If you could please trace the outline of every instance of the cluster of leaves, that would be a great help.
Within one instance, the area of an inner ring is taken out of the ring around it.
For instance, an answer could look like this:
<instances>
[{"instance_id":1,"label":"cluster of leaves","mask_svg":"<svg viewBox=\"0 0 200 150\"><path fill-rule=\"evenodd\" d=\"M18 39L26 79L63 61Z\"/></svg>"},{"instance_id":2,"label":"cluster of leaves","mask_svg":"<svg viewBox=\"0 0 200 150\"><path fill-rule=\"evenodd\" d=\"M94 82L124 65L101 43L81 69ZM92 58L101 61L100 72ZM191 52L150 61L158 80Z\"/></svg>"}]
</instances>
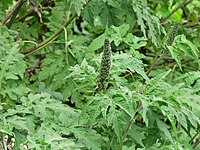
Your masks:
<instances>
[{"instance_id":1,"label":"cluster of leaves","mask_svg":"<svg viewBox=\"0 0 200 150\"><path fill-rule=\"evenodd\" d=\"M67 0L63 1L57 0L17 0L11 0L0 3L0 18L1 22L0 31L0 139L7 135L16 139L14 149L24 149L23 144L28 149L38 150L45 149L49 150L68 149L90 149L95 150L106 149L121 150L135 149L139 150L152 149L188 149L199 148L200 134L200 101L200 90L199 86L200 80L199 65L200 31L198 14L200 6L198 0L189 1L173 0L164 1L142 0L129 0L125 1L117 0ZM104 63L101 63L103 43L106 38L112 48L111 65L110 69L110 51L109 55L109 68L106 73L107 80L103 80L105 84L103 89L97 91L96 89ZM169 31L177 21L179 25L179 32Z\"/></svg>"}]
</instances>

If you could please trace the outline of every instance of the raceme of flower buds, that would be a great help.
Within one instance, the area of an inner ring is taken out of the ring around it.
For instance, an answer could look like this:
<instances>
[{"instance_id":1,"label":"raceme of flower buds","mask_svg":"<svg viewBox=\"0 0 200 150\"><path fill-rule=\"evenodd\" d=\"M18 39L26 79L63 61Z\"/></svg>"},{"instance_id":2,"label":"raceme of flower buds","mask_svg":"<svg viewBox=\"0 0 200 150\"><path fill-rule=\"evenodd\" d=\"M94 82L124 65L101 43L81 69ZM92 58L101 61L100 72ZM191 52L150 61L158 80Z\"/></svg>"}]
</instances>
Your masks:
<instances>
[{"instance_id":1,"label":"raceme of flower buds","mask_svg":"<svg viewBox=\"0 0 200 150\"><path fill-rule=\"evenodd\" d=\"M179 25L179 23L175 23L170 34L169 34L167 42L167 45L171 46L173 43L175 38L178 31Z\"/></svg>"},{"instance_id":2,"label":"raceme of flower buds","mask_svg":"<svg viewBox=\"0 0 200 150\"><path fill-rule=\"evenodd\" d=\"M103 49L103 53L101 62L100 71L98 82L99 82L98 85L102 84L101 85L103 86L105 81L107 78L108 77L111 66L111 52L112 54L110 43L108 39L105 39Z\"/></svg>"}]
</instances>

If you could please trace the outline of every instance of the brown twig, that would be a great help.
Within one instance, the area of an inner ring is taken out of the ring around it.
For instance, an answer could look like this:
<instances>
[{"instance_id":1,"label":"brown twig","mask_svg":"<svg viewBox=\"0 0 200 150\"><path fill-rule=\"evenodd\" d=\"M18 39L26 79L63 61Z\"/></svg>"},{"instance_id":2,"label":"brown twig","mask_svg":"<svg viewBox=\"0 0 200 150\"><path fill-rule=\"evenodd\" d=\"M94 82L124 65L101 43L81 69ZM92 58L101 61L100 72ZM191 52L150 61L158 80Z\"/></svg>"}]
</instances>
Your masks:
<instances>
[{"instance_id":1,"label":"brown twig","mask_svg":"<svg viewBox=\"0 0 200 150\"><path fill-rule=\"evenodd\" d=\"M198 145L200 144L200 136L194 144L193 143L193 148L194 148Z\"/></svg>"},{"instance_id":2,"label":"brown twig","mask_svg":"<svg viewBox=\"0 0 200 150\"><path fill-rule=\"evenodd\" d=\"M161 56L157 57L154 62L146 72L147 76L149 74L158 63L162 58L162 54Z\"/></svg>"},{"instance_id":3,"label":"brown twig","mask_svg":"<svg viewBox=\"0 0 200 150\"><path fill-rule=\"evenodd\" d=\"M199 25L199 23L190 22L187 22L183 23L184 27L189 28L197 28ZM200 23L200 16L198 20Z\"/></svg>"},{"instance_id":4,"label":"brown twig","mask_svg":"<svg viewBox=\"0 0 200 150\"><path fill-rule=\"evenodd\" d=\"M29 76L31 76L36 73L36 70L39 69L40 69L41 63L41 62L45 57L45 55L38 55L36 60L33 66L26 71Z\"/></svg>"},{"instance_id":5,"label":"brown twig","mask_svg":"<svg viewBox=\"0 0 200 150\"><path fill-rule=\"evenodd\" d=\"M177 7L172 10L172 12L171 12L166 16L165 17L160 19L161 24L164 24L166 20L172 16L178 9L186 7L187 5L193 1L194 0L189 0L187 3L187 0L182 0L184 1L177 6Z\"/></svg>"},{"instance_id":6,"label":"brown twig","mask_svg":"<svg viewBox=\"0 0 200 150\"><path fill-rule=\"evenodd\" d=\"M198 128L198 130L194 136L193 136L189 142L189 144L191 144L194 149L199 143L200 145L200 128Z\"/></svg>"},{"instance_id":7,"label":"brown twig","mask_svg":"<svg viewBox=\"0 0 200 150\"><path fill-rule=\"evenodd\" d=\"M174 60L174 58L166 56L162 56L161 55L157 56L158 57L162 57L163 60ZM152 57L156 57L156 56L157 55L151 54L146 54L146 56Z\"/></svg>"},{"instance_id":8,"label":"brown twig","mask_svg":"<svg viewBox=\"0 0 200 150\"><path fill-rule=\"evenodd\" d=\"M29 16L33 15L35 12L34 6L35 7L37 7L37 4L34 5L33 2L31 6L33 6L26 11L26 14L23 15L18 17L17 20L18 21L23 21ZM53 0L46 0L42 1L39 5L43 10L43 7L52 6L53 4ZM28 5L30 5L29 3Z\"/></svg>"},{"instance_id":9,"label":"brown twig","mask_svg":"<svg viewBox=\"0 0 200 150\"><path fill-rule=\"evenodd\" d=\"M22 6L24 1L25 0L18 0L14 6L9 10L2 22L4 24L10 28L11 25L13 21L17 15L17 14Z\"/></svg>"}]
</instances>

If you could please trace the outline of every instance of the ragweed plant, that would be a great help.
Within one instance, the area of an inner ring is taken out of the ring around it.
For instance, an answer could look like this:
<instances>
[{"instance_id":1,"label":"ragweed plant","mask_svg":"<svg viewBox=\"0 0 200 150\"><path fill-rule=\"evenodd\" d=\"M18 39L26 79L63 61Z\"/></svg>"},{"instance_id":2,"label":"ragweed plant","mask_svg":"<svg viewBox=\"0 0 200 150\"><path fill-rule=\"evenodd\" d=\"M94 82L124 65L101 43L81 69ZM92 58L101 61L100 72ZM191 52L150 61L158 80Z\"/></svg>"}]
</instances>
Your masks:
<instances>
[{"instance_id":1,"label":"ragweed plant","mask_svg":"<svg viewBox=\"0 0 200 150\"><path fill-rule=\"evenodd\" d=\"M116 150L135 150L168 149L183 150L199 149L200 105L200 71L199 50L200 46L199 9L199 0L189 0L175 1L168 3L164 0L159 1L159 6L157 1L139 0L126 1L118 0L58 0L31 0L27 1L21 0L8 0L7 3L0 3L0 25L0 136L0 150L11 149L16 150L23 149L44 150L80 149L99 150L103 149ZM99 51L102 47L103 53L99 56ZM177 32L179 24L181 29ZM172 30L168 31L172 24ZM112 41L112 51L110 46Z\"/></svg>"}]
</instances>

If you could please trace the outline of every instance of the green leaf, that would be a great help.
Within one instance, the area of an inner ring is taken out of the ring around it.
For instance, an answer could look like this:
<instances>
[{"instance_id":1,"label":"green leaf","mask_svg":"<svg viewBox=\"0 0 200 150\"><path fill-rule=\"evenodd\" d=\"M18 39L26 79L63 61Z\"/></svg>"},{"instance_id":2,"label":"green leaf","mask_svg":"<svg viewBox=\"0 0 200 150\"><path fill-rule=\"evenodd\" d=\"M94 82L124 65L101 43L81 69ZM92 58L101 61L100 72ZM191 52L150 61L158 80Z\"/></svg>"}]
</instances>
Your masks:
<instances>
[{"instance_id":1,"label":"green leaf","mask_svg":"<svg viewBox=\"0 0 200 150\"><path fill-rule=\"evenodd\" d=\"M146 30L146 26L145 22L147 22L149 30L148 28L148 37L151 38L152 42L157 46L158 42L156 41L158 41L156 37L157 31L157 29L160 34L161 32L161 27L159 21L160 20L156 17L151 15L148 10L149 9L147 5L147 2L145 1L133 1L132 4L133 9L135 12L137 17L137 21L138 25L140 25L141 30L143 33L146 39L147 35Z\"/></svg>"},{"instance_id":2,"label":"green leaf","mask_svg":"<svg viewBox=\"0 0 200 150\"><path fill-rule=\"evenodd\" d=\"M10 84L10 86L6 86L5 89L0 92L0 94L6 97L8 95L10 99L15 100L15 101L22 96L27 94L30 90L29 88L25 87L25 85L19 85L12 83L8 82L6 82Z\"/></svg>"},{"instance_id":3,"label":"green leaf","mask_svg":"<svg viewBox=\"0 0 200 150\"><path fill-rule=\"evenodd\" d=\"M143 120L148 128L149 124L149 120L147 116L148 109L148 105L149 105L146 101L142 101L142 116Z\"/></svg>"},{"instance_id":4,"label":"green leaf","mask_svg":"<svg viewBox=\"0 0 200 150\"><path fill-rule=\"evenodd\" d=\"M114 54L113 57L113 61L112 65L115 70L119 70L121 73L123 69L125 72L127 68L132 72L136 72L140 75L147 81L149 81L149 79L145 72L143 67L144 65L141 60L139 60L135 58L130 55L124 53L120 54ZM117 72L115 71L113 71L113 72ZM111 71L112 73L112 69Z\"/></svg>"},{"instance_id":5,"label":"green leaf","mask_svg":"<svg viewBox=\"0 0 200 150\"><path fill-rule=\"evenodd\" d=\"M200 122L200 121L196 115L194 115L194 113L183 107L181 109L182 114L183 112L191 124L194 128L198 128L197 127Z\"/></svg>"},{"instance_id":6,"label":"green leaf","mask_svg":"<svg viewBox=\"0 0 200 150\"><path fill-rule=\"evenodd\" d=\"M14 37L16 33L11 31L12 30L8 30L5 26L1 25L0 28L1 39L0 42L0 48L1 52L0 53L1 60L0 61L0 91L1 99L4 97L4 99L0 101L1 102L5 102L6 100L7 106L8 106L12 104L13 103L8 101L11 99L16 101L21 96L22 96L26 94L29 90L30 89L26 87L24 83L24 76L26 69L26 63L24 60L24 55L23 55L19 53L21 41L17 42L14 41Z\"/></svg>"},{"instance_id":7,"label":"green leaf","mask_svg":"<svg viewBox=\"0 0 200 150\"><path fill-rule=\"evenodd\" d=\"M178 65L181 70L182 70L181 61L182 52L181 54L180 51L176 49L175 49L171 46L167 46L167 47L171 54L173 58L174 58Z\"/></svg>"},{"instance_id":8,"label":"green leaf","mask_svg":"<svg viewBox=\"0 0 200 150\"><path fill-rule=\"evenodd\" d=\"M123 137L124 132L126 132L125 130L127 126L127 121L125 117L124 113L120 112L116 110L115 111L115 115L113 119L113 123L112 128L113 128L119 142L124 142L120 140L122 140L122 135Z\"/></svg>"},{"instance_id":9,"label":"green leaf","mask_svg":"<svg viewBox=\"0 0 200 150\"><path fill-rule=\"evenodd\" d=\"M84 143L88 149L95 150L99 150L101 149L100 140L101 140L100 136L96 131L92 130L88 130L84 129L74 128L75 129L71 129L71 130L75 135L76 138Z\"/></svg>"},{"instance_id":10,"label":"green leaf","mask_svg":"<svg viewBox=\"0 0 200 150\"><path fill-rule=\"evenodd\" d=\"M171 71L172 70L168 70L168 71L158 75L159 76L155 77L149 81L151 82L148 83L148 85L145 90L145 93L149 93L155 89L161 80L163 80Z\"/></svg>"},{"instance_id":11,"label":"green leaf","mask_svg":"<svg viewBox=\"0 0 200 150\"><path fill-rule=\"evenodd\" d=\"M93 42L89 45L88 49L88 52L92 52L102 47L105 39L106 38L106 34L105 33L101 35L92 41Z\"/></svg>"},{"instance_id":12,"label":"green leaf","mask_svg":"<svg viewBox=\"0 0 200 150\"><path fill-rule=\"evenodd\" d=\"M174 141L168 129L169 127L167 124L162 121L158 119L156 119L157 125L158 127L165 135L170 141L173 145Z\"/></svg>"},{"instance_id":13,"label":"green leaf","mask_svg":"<svg viewBox=\"0 0 200 150\"><path fill-rule=\"evenodd\" d=\"M146 45L147 44L146 40L148 40L146 38L142 37L141 38L133 35L134 34L128 33L126 37L124 38L124 42L131 46L133 49L138 49Z\"/></svg>"},{"instance_id":14,"label":"green leaf","mask_svg":"<svg viewBox=\"0 0 200 150\"><path fill-rule=\"evenodd\" d=\"M175 59L181 69L181 61L184 54L187 56L191 57L192 58L196 61L199 66L200 64L198 53L199 52L198 48L195 46L196 45L186 39L185 35L178 35L175 39L175 41L173 45L174 46L167 46L167 47L169 50L173 58Z\"/></svg>"},{"instance_id":15,"label":"green leaf","mask_svg":"<svg viewBox=\"0 0 200 150\"><path fill-rule=\"evenodd\" d=\"M118 45L123 41L123 37L125 37L129 29L129 25L127 24L122 24L122 25L118 27L112 26L111 27L112 30L113 28L114 32L115 33L111 32L110 35L112 38L116 46L120 46ZM108 31L109 33L109 30Z\"/></svg>"},{"instance_id":16,"label":"green leaf","mask_svg":"<svg viewBox=\"0 0 200 150\"><path fill-rule=\"evenodd\" d=\"M81 11L84 5L85 3L86 5L87 0L74 0L72 1L68 0L66 1L70 3L70 9L72 9L73 11L73 8L78 15L79 17L81 12Z\"/></svg>"},{"instance_id":17,"label":"green leaf","mask_svg":"<svg viewBox=\"0 0 200 150\"><path fill-rule=\"evenodd\" d=\"M29 130L27 126L27 123L25 118L17 116L12 116L14 117L9 117L6 119L7 123L7 125L8 123L10 127L13 128L20 129L25 130L23 129Z\"/></svg>"},{"instance_id":18,"label":"green leaf","mask_svg":"<svg viewBox=\"0 0 200 150\"><path fill-rule=\"evenodd\" d=\"M136 143L142 145L140 146L144 146L143 140L145 139L145 134L144 130L140 127L134 124L133 125L131 129L129 135L130 133L130 135L133 139L134 141L135 139Z\"/></svg>"}]
</instances>

